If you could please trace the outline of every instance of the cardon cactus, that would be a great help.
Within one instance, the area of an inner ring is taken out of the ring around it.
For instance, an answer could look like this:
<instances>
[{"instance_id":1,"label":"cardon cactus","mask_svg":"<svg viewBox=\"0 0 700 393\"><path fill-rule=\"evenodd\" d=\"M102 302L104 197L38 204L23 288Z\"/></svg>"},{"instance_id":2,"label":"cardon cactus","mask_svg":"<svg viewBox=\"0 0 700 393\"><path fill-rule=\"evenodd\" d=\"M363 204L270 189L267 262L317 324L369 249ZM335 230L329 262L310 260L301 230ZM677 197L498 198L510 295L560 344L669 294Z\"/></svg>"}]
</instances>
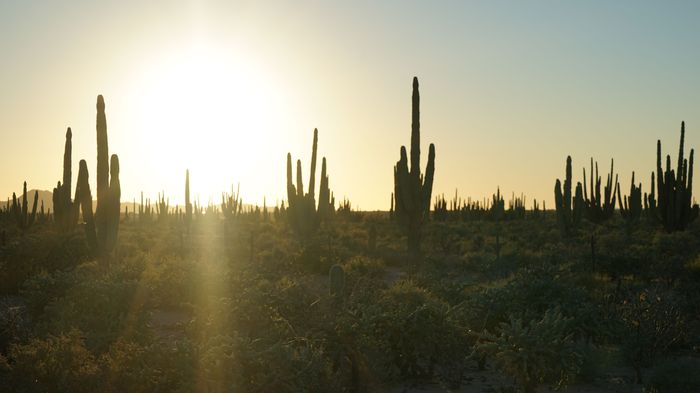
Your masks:
<instances>
[{"instance_id":1,"label":"cardon cactus","mask_svg":"<svg viewBox=\"0 0 700 393\"><path fill-rule=\"evenodd\" d=\"M345 287L345 272L341 265L336 264L330 267L329 274L329 279L330 295L333 297L342 297Z\"/></svg>"},{"instance_id":2,"label":"cardon cactus","mask_svg":"<svg viewBox=\"0 0 700 393\"><path fill-rule=\"evenodd\" d=\"M92 252L100 257L105 263L116 245L120 218L120 199L121 193L119 175L119 161L117 155L112 155L108 163L108 145L104 98L100 94L97 99L97 147L98 151L97 164L97 207L93 218L92 203L92 195L89 184L89 177L86 160L80 161L76 194L80 195L80 201L88 244Z\"/></svg>"},{"instance_id":3,"label":"cardon cactus","mask_svg":"<svg viewBox=\"0 0 700 393\"><path fill-rule=\"evenodd\" d=\"M400 153L400 159L394 168L394 182L395 214L400 224L407 233L407 246L409 253L415 258L420 257L421 249L421 235L423 223L428 217L431 199L434 174L435 146L431 143L429 147L428 159L425 174L421 174L420 165L420 104L418 80L415 76L413 80L410 167L405 146L401 146Z\"/></svg>"},{"instance_id":4,"label":"cardon cactus","mask_svg":"<svg viewBox=\"0 0 700 393\"><path fill-rule=\"evenodd\" d=\"M565 235L570 235L575 227L577 227L580 222L584 207L584 202L581 182L577 183L575 191L575 195L572 202L572 161L569 155L566 162L566 175L563 187L561 181L557 178L555 186L555 205L557 217L560 227L561 232Z\"/></svg>"},{"instance_id":5,"label":"cardon cactus","mask_svg":"<svg viewBox=\"0 0 700 393\"><path fill-rule=\"evenodd\" d=\"M189 234L192 220L192 205L190 199L190 185L189 170L186 170L185 193L185 224L187 233Z\"/></svg>"},{"instance_id":6,"label":"cardon cactus","mask_svg":"<svg viewBox=\"0 0 700 393\"><path fill-rule=\"evenodd\" d=\"M79 214L78 203L71 200L72 164L72 132L70 126L66 133L66 139L64 149L63 174L62 181L57 183L57 187L53 189L53 194L54 216L56 225L63 230L70 230L76 226Z\"/></svg>"},{"instance_id":7,"label":"cardon cactus","mask_svg":"<svg viewBox=\"0 0 700 393\"><path fill-rule=\"evenodd\" d=\"M637 187L635 184L635 175L632 171L632 177L629 196L622 197L619 188L619 183L617 186L617 194L620 213L623 218L630 223L638 222L642 212L642 201L641 182Z\"/></svg>"},{"instance_id":8,"label":"cardon cactus","mask_svg":"<svg viewBox=\"0 0 700 393\"><path fill-rule=\"evenodd\" d=\"M11 210L16 222L18 228L23 231L31 227L36 221L36 213L38 205L38 191L35 191L33 205L30 213L28 202L27 187L26 181L25 180L23 187L22 201L18 201L15 193L13 193Z\"/></svg>"},{"instance_id":9,"label":"cardon cactus","mask_svg":"<svg viewBox=\"0 0 700 393\"><path fill-rule=\"evenodd\" d=\"M616 191L619 189L618 184L618 177L614 173L614 162L611 158L611 169L606 181L603 194L601 194L601 178L598 173L598 165L596 161L595 166L595 184L594 181L594 162L591 157L590 188L590 199L586 188L586 176L585 167L583 170L583 194L586 204L586 218L592 222L598 224L613 217L615 203Z\"/></svg>"},{"instance_id":10,"label":"cardon cactus","mask_svg":"<svg viewBox=\"0 0 700 393\"><path fill-rule=\"evenodd\" d=\"M296 187L292 181L292 157L290 152L287 156L287 188L288 204L287 215L290 225L303 245L307 245L312 239L318 228L321 221L327 218L334 210L334 198L329 188L329 181L326 168L326 159L322 157L322 168L318 207L315 200L315 180L318 138L318 130L314 128L314 134L312 148L312 154L308 192L304 194L301 165L301 161L297 159L296 172Z\"/></svg>"},{"instance_id":11,"label":"cardon cactus","mask_svg":"<svg viewBox=\"0 0 700 393\"><path fill-rule=\"evenodd\" d=\"M666 155L666 169L662 172L661 149L661 142L657 140L657 168L656 183L658 194L658 198L656 210L658 218L668 232L684 230L688 225L697 218L700 209L697 204L692 203L692 189L693 167L694 149L690 149L690 159L684 159L684 145L685 125L682 121L678 161L676 170L671 170L671 155Z\"/></svg>"}]
</instances>

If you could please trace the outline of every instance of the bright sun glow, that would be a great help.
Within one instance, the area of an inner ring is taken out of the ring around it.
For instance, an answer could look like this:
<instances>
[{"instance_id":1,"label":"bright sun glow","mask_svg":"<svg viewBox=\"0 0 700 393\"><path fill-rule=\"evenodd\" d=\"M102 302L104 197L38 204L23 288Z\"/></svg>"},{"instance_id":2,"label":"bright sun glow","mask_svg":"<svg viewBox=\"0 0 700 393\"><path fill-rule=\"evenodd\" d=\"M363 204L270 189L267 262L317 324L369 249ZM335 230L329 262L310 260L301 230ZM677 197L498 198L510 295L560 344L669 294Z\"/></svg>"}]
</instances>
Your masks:
<instances>
[{"instance_id":1,"label":"bright sun glow","mask_svg":"<svg viewBox=\"0 0 700 393\"><path fill-rule=\"evenodd\" d=\"M269 190L271 185L259 177L259 173L269 173L278 169L269 155L280 142L276 135L283 126L279 123L286 105L279 85L274 83L269 75L243 57L222 49L204 45L197 45L187 50L160 57L149 65L136 81L129 96L136 97L134 122L140 131L138 145L150 146L143 156L143 165L153 170L156 177L166 172L175 172L176 178L160 180L168 184L165 190L180 190L184 184L184 168L190 168L193 186L206 204L210 197L217 204L219 192L230 189L231 184L240 182L244 190ZM250 202L258 202L262 195L248 195ZM174 195L174 200L179 203L180 195ZM166 166L177 170L161 170Z\"/></svg>"}]
</instances>

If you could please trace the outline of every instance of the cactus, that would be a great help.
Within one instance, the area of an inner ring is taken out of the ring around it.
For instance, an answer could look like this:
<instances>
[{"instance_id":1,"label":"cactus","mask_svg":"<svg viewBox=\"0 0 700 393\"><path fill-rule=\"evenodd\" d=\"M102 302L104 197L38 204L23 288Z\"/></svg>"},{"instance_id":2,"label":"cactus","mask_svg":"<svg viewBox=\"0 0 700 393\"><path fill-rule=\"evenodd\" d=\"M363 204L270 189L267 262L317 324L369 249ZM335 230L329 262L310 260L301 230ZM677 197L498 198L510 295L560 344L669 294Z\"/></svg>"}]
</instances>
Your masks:
<instances>
[{"instance_id":1,"label":"cactus","mask_svg":"<svg viewBox=\"0 0 700 393\"><path fill-rule=\"evenodd\" d=\"M287 185L288 207L287 215L290 225L302 244L305 245L312 240L322 220L326 219L334 211L334 198L328 187L328 176L326 172L326 158L322 159L321 183L319 191L319 203L317 208L315 198L315 177L318 137L318 130L314 128L314 134L312 148L311 168L308 192L304 194L301 166L301 161L297 159L296 174L296 187L292 182L292 158L289 152L287 156Z\"/></svg>"},{"instance_id":2,"label":"cactus","mask_svg":"<svg viewBox=\"0 0 700 393\"><path fill-rule=\"evenodd\" d=\"M107 163L108 151L107 130L104 99L100 94L97 99L97 116L96 120L97 140L97 207L93 217L92 202L92 195L89 184L89 175L86 161L81 159L79 167L78 182L76 193L79 197L82 212L85 223L85 230L88 246L95 255L99 256L102 262L106 263L117 242L120 214L120 201L121 193L119 175L119 161L117 155L112 155Z\"/></svg>"},{"instance_id":3,"label":"cactus","mask_svg":"<svg viewBox=\"0 0 700 393\"><path fill-rule=\"evenodd\" d=\"M443 193L443 195L436 196L435 201L433 207L433 216L434 220L439 221L446 221L448 213L447 207L447 203Z\"/></svg>"},{"instance_id":4,"label":"cactus","mask_svg":"<svg viewBox=\"0 0 700 393\"><path fill-rule=\"evenodd\" d=\"M242 213L243 209L243 205L242 201L240 197L240 184L239 184L235 193L234 193L232 185L231 189L231 193L222 193L222 198L221 209L225 219L230 220L235 218Z\"/></svg>"},{"instance_id":5,"label":"cactus","mask_svg":"<svg viewBox=\"0 0 700 393\"><path fill-rule=\"evenodd\" d=\"M169 211L169 197L167 201L166 200L164 192L158 194L156 205L156 212L158 216L158 220L161 222L165 222L167 219Z\"/></svg>"},{"instance_id":6,"label":"cactus","mask_svg":"<svg viewBox=\"0 0 700 393\"><path fill-rule=\"evenodd\" d=\"M671 155L666 155L666 169L662 173L661 158L661 142L657 140L657 168L656 183L658 194L658 198L656 210L658 218L668 232L685 230L687 226L697 218L700 209L697 204L692 204L692 184L694 149L690 149L690 159L684 159L684 145L685 125L682 121L677 168L675 172L671 168Z\"/></svg>"},{"instance_id":7,"label":"cactus","mask_svg":"<svg viewBox=\"0 0 700 393\"><path fill-rule=\"evenodd\" d=\"M629 196L625 196L623 201L619 188L619 184L617 184L617 194L620 213L623 218L630 223L638 222L642 212L642 201L641 182L639 186L635 186L634 179L635 175L632 171L632 176Z\"/></svg>"},{"instance_id":8,"label":"cactus","mask_svg":"<svg viewBox=\"0 0 700 393\"><path fill-rule=\"evenodd\" d=\"M185 193L185 221L186 231L189 235L192 219L192 205L190 201L190 183L189 170L186 170Z\"/></svg>"},{"instance_id":9,"label":"cactus","mask_svg":"<svg viewBox=\"0 0 700 393\"><path fill-rule=\"evenodd\" d=\"M53 189L53 199L55 223L61 229L65 231L72 229L77 224L79 212L77 204L71 200L71 190L72 174L71 170L72 160L72 132L69 126L66 132L66 138L64 150L63 172L62 183L59 181L56 188Z\"/></svg>"},{"instance_id":10,"label":"cactus","mask_svg":"<svg viewBox=\"0 0 700 393\"><path fill-rule=\"evenodd\" d=\"M497 188L497 193L492 195L491 214L492 219L496 220L500 220L504 217L505 213L505 203L503 198L500 192L500 187Z\"/></svg>"},{"instance_id":11,"label":"cactus","mask_svg":"<svg viewBox=\"0 0 700 393\"><path fill-rule=\"evenodd\" d=\"M345 287L345 273L341 265L335 264L330 267L329 273L329 288L330 296L338 298L343 296L343 294Z\"/></svg>"},{"instance_id":12,"label":"cactus","mask_svg":"<svg viewBox=\"0 0 700 393\"><path fill-rule=\"evenodd\" d=\"M411 148L410 157L410 169L405 146L400 148L400 159L394 168L394 179L395 213L400 224L407 233L407 246L409 253L415 258L419 258L421 253L421 234L423 224L427 217L430 206L434 174L435 149L434 144L430 143L426 170L424 176L420 172L420 104L418 80L415 76L413 80L412 109Z\"/></svg>"},{"instance_id":13,"label":"cactus","mask_svg":"<svg viewBox=\"0 0 700 393\"><path fill-rule=\"evenodd\" d=\"M38 205L38 191L35 191L31 214L29 211L27 191L27 184L25 180L23 187L23 192L21 201L18 201L15 193L13 193L12 200L12 206L11 211L15 218L16 224L19 229L23 231L29 229L36 221L36 213Z\"/></svg>"},{"instance_id":14,"label":"cactus","mask_svg":"<svg viewBox=\"0 0 700 393\"><path fill-rule=\"evenodd\" d=\"M655 188L656 190L654 172L651 172L651 185L649 193L644 193L643 204L644 202L644 212L646 217L652 221L657 220L657 204L655 194Z\"/></svg>"},{"instance_id":15,"label":"cactus","mask_svg":"<svg viewBox=\"0 0 700 393\"><path fill-rule=\"evenodd\" d=\"M616 192L619 188L618 183L618 177L614 173L614 162L611 158L611 169L606 181L603 196L600 191L601 183L601 178L598 174L598 165L596 161L595 166L595 184L593 175L594 163L593 158L591 158L590 187L590 200L587 194L586 183L586 176L585 167L583 170L583 196L585 201L586 211L586 218L593 223L599 224L611 218L614 213Z\"/></svg>"},{"instance_id":16,"label":"cactus","mask_svg":"<svg viewBox=\"0 0 700 393\"><path fill-rule=\"evenodd\" d=\"M581 217L584 209L585 203L582 190L582 185L578 181L575 191L575 195L572 202L572 194L571 190L572 184L572 160L568 155L566 165L566 177L562 188L561 180L557 179L555 185L555 205L557 217L562 234L566 235L570 235L580 222Z\"/></svg>"}]
</instances>

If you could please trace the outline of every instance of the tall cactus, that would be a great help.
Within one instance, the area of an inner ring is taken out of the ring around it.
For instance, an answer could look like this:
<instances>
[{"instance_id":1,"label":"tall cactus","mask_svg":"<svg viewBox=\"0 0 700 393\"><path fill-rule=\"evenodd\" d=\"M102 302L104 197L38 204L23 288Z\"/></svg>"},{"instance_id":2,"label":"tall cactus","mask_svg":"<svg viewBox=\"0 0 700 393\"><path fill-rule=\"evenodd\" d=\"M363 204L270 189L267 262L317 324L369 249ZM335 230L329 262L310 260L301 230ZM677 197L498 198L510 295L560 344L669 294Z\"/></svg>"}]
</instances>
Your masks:
<instances>
[{"instance_id":1,"label":"tall cactus","mask_svg":"<svg viewBox=\"0 0 700 393\"><path fill-rule=\"evenodd\" d=\"M410 169L405 146L401 147L399 160L394 168L394 181L395 211L399 222L407 232L407 245L409 253L415 257L420 257L421 235L423 222L427 219L430 206L434 174L435 149L434 144L430 144L425 176L421 175L420 164L420 103L418 79L414 77L413 82L412 105L411 147L410 156Z\"/></svg>"},{"instance_id":2,"label":"tall cactus","mask_svg":"<svg viewBox=\"0 0 700 393\"><path fill-rule=\"evenodd\" d=\"M287 161L287 190L288 204L287 215L290 225L304 246L311 241L322 220L326 218L334 209L334 199L328 187L328 177L326 169L326 158L322 158L322 170L318 209L315 200L315 175L317 155L318 135L318 130L314 129L312 149L311 169L308 192L304 193L302 176L301 161L297 159L296 172L296 187L292 182L292 155L288 152Z\"/></svg>"},{"instance_id":3,"label":"tall cactus","mask_svg":"<svg viewBox=\"0 0 700 393\"><path fill-rule=\"evenodd\" d=\"M12 201L12 206L11 211L15 218L16 224L20 230L24 231L30 228L36 221L36 213L38 205L38 191L35 191L31 214L30 212L28 203L27 186L26 180L23 185L23 192L21 202L17 200L16 194L13 192Z\"/></svg>"},{"instance_id":4,"label":"tall cactus","mask_svg":"<svg viewBox=\"0 0 700 393\"><path fill-rule=\"evenodd\" d=\"M69 230L74 227L77 223L79 211L76 202L71 201L71 191L72 173L71 169L72 161L72 132L69 126L66 132L66 139L64 149L63 171L62 182L57 182L57 187L53 189L53 201L55 222L57 226L63 230Z\"/></svg>"},{"instance_id":5,"label":"tall cactus","mask_svg":"<svg viewBox=\"0 0 700 393\"><path fill-rule=\"evenodd\" d=\"M690 159L684 159L684 145L685 125L682 121L677 168L675 172L671 168L671 157L667 154L666 161L666 169L662 172L661 157L661 141L657 140L657 168L656 183L658 194L657 211L659 219L668 232L684 230L688 225L697 218L700 209L697 204L692 204L692 184L694 149L690 149Z\"/></svg>"},{"instance_id":6,"label":"tall cactus","mask_svg":"<svg viewBox=\"0 0 700 393\"><path fill-rule=\"evenodd\" d=\"M566 167L566 175L563 186L563 192L561 180L557 179L555 185L555 205L557 217L560 227L561 232L565 235L570 235L572 231L580 222L584 206L582 186L578 181L575 191L575 195L572 202L572 161L570 156L567 156Z\"/></svg>"},{"instance_id":7,"label":"tall cactus","mask_svg":"<svg viewBox=\"0 0 700 393\"><path fill-rule=\"evenodd\" d=\"M192 220L192 205L190 201L190 183L189 170L186 170L185 193L185 224L187 233L189 234Z\"/></svg>"},{"instance_id":8,"label":"tall cactus","mask_svg":"<svg viewBox=\"0 0 700 393\"><path fill-rule=\"evenodd\" d=\"M76 194L80 194L80 202L85 224L85 231L89 246L95 255L96 253L105 263L116 245L120 218L120 201L121 193L119 175L119 161L117 155L112 155L108 163L108 146L104 98L100 94L97 99L97 114L96 123L98 156L97 157L97 207L93 218L92 203L92 196L88 180L89 176L86 161L82 159L80 162Z\"/></svg>"}]
</instances>

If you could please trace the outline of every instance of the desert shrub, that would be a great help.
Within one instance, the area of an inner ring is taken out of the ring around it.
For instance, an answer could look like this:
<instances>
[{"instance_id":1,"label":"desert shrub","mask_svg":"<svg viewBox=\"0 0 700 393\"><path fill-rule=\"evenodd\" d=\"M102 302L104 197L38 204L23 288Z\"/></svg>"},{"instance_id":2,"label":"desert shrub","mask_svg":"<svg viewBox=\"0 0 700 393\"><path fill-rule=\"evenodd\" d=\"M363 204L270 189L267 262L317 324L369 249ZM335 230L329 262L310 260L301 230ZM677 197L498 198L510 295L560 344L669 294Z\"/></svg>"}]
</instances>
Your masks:
<instances>
[{"instance_id":1,"label":"desert shrub","mask_svg":"<svg viewBox=\"0 0 700 393\"><path fill-rule=\"evenodd\" d=\"M18 341L25 336L28 329L27 323L26 306L17 298L5 298L0 300L0 353L5 353L10 344Z\"/></svg>"},{"instance_id":2,"label":"desert shrub","mask_svg":"<svg viewBox=\"0 0 700 393\"><path fill-rule=\"evenodd\" d=\"M677 393L696 392L700 391L700 373L697 372L700 370L700 359L685 358L683 359L667 360L660 363L651 370L649 374L648 383L645 384L645 388L648 393Z\"/></svg>"},{"instance_id":3,"label":"desert shrub","mask_svg":"<svg viewBox=\"0 0 700 393\"><path fill-rule=\"evenodd\" d=\"M449 306L429 292L410 281L399 281L386 290L382 291L372 304L367 304L361 317L362 338L364 350L376 365L388 377L429 377L437 372L444 377L450 375L450 368L461 368L468 350L464 334L449 314Z\"/></svg>"},{"instance_id":4,"label":"desert shrub","mask_svg":"<svg viewBox=\"0 0 700 393\"><path fill-rule=\"evenodd\" d=\"M9 354L11 365L9 384L15 391L32 392L91 392L98 391L97 386L99 375L99 369L94 357L86 348L80 331L73 330L64 335L54 336L50 335L45 339L35 339L23 345L12 345Z\"/></svg>"},{"instance_id":5,"label":"desert shrub","mask_svg":"<svg viewBox=\"0 0 700 393\"><path fill-rule=\"evenodd\" d=\"M525 320L540 319L548 309L558 307L566 317L573 318L578 333L583 336L592 337L600 335L606 327L601 321L599 308L587 292L575 285L562 273L551 267L545 266L537 269L519 270L512 279L503 285L498 285L475 292L466 295L466 304L462 309L467 320L471 321L470 325L490 330L495 328L499 323L508 321L513 317Z\"/></svg>"},{"instance_id":6,"label":"desert shrub","mask_svg":"<svg viewBox=\"0 0 700 393\"><path fill-rule=\"evenodd\" d=\"M519 386L526 392L533 392L539 383L552 382L562 385L567 383L578 373L582 360L581 354L577 352L573 338L572 319L564 317L558 309L548 309L541 319L534 319L527 323L523 323L522 319L512 318L508 323L501 323L495 334L485 331L479 335L476 347L476 352L487 356L504 372L514 378Z\"/></svg>"},{"instance_id":7,"label":"desert shrub","mask_svg":"<svg viewBox=\"0 0 700 393\"><path fill-rule=\"evenodd\" d=\"M374 279L381 279L385 274L385 268L384 264L381 260L362 256L358 256L350 259L344 266L345 273L349 276L362 276Z\"/></svg>"},{"instance_id":8,"label":"desert shrub","mask_svg":"<svg viewBox=\"0 0 700 393\"><path fill-rule=\"evenodd\" d=\"M323 348L320 343L300 337L275 343L271 345L233 334L229 335L220 335L212 337L200 348L201 377L209 391L232 391L251 392L255 391L300 392L308 391L321 392L336 392L342 390L333 376L330 364L324 356Z\"/></svg>"},{"instance_id":9,"label":"desert shrub","mask_svg":"<svg viewBox=\"0 0 700 393\"><path fill-rule=\"evenodd\" d=\"M87 346L98 352L105 350L117 337L131 338L142 337L145 333L146 313L142 311L146 294L136 281L114 281L104 277L97 279L91 279L77 284L66 291L65 296L51 301L46 307L39 324L39 331L57 335L68 332L75 328L85 332Z\"/></svg>"},{"instance_id":10,"label":"desert shrub","mask_svg":"<svg viewBox=\"0 0 700 393\"><path fill-rule=\"evenodd\" d=\"M686 322L684 316L680 310L681 306L677 296L671 291L654 288L648 288L640 290L629 290L628 294L618 306L617 311L620 325L619 338L622 348L622 352L625 358L635 371L637 382L642 382L642 368L651 366L661 357L668 353L670 349L684 339Z\"/></svg>"},{"instance_id":11,"label":"desert shrub","mask_svg":"<svg viewBox=\"0 0 700 393\"><path fill-rule=\"evenodd\" d=\"M101 374L100 385L100 392L186 392L195 390L196 377L195 372L197 362L192 346L187 342L178 342L174 345L154 343L145 346L128 340L119 339L110 346L109 350L100 356L99 363Z\"/></svg>"}]
</instances>

